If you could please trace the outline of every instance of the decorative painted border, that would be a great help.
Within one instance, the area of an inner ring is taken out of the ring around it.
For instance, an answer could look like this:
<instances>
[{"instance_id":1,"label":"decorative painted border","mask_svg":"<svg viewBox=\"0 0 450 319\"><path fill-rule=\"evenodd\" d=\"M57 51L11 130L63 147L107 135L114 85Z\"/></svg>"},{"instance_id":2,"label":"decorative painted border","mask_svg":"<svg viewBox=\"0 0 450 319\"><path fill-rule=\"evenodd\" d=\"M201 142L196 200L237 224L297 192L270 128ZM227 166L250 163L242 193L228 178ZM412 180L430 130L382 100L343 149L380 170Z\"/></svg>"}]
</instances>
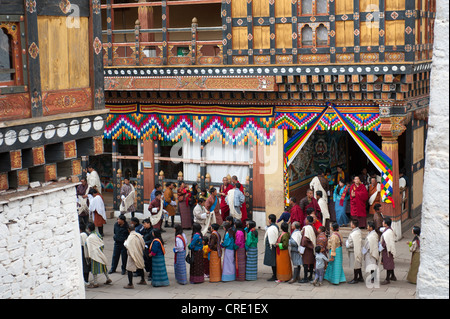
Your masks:
<instances>
[{"instance_id":1,"label":"decorative painted border","mask_svg":"<svg viewBox=\"0 0 450 319\"><path fill-rule=\"evenodd\" d=\"M359 64L355 65L351 64L341 65L295 65L239 66L208 66L186 67L175 66L157 67L107 67L104 71L105 78L116 77L151 77L196 76L219 77L237 77L241 76L248 77L275 75L348 75L383 74L387 73L398 74L409 74L419 72L430 71L432 66L431 61L414 64L399 63L369 64Z\"/></svg>"}]
</instances>

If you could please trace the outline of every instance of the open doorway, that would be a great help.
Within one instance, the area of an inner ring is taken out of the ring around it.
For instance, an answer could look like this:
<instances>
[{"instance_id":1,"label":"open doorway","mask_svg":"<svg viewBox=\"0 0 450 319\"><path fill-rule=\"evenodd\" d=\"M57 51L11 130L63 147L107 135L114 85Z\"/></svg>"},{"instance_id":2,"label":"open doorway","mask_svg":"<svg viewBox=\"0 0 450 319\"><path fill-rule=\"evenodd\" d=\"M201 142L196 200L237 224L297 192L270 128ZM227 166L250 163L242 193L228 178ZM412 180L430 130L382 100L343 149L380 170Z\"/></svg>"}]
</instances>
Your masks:
<instances>
[{"instance_id":1,"label":"open doorway","mask_svg":"<svg viewBox=\"0 0 450 319\"><path fill-rule=\"evenodd\" d=\"M376 175L380 176L380 172L378 170L360 148L349 134L346 134L347 138L347 142L348 148L347 152L348 156L348 163L347 170L349 178L357 175L362 177L362 172L365 168L370 177L371 176ZM374 132L368 131L364 131L363 134L369 138L375 145L381 149L382 138ZM365 184L370 183L370 179L362 181Z\"/></svg>"}]
</instances>

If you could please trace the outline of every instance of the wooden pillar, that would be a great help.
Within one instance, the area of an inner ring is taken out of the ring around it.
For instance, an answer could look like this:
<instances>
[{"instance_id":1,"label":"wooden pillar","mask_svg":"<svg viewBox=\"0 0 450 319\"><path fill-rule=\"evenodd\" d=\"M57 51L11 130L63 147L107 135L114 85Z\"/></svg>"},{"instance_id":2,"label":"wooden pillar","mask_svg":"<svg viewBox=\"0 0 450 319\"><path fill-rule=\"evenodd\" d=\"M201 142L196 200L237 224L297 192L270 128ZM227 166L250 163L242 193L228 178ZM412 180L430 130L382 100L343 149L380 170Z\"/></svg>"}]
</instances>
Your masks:
<instances>
[{"instance_id":1,"label":"wooden pillar","mask_svg":"<svg viewBox=\"0 0 450 319\"><path fill-rule=\"evenodd\" d=\"M114 140L112 140L112 162L113 184L113 207L114 211L119 209L120 202L118 199L119 194L118 190L120 190L120 178L118 175L118 168L119 170L118 163L117 155L118 149L118 141Z\"/></svg>"},{"instance_id":2,"label":"wooden pillar","mask_svg":"<svg viewBox=\"0 0 450 319\"><path fill-rule=\"evenodd\" d=\"M384 216L389 217L394 221L397 221L401 219L401 203L399 185L398 145L398 137L388 136L382 136L382 150L386 155L392 159L393 185L393 192L392 196L394 203L394 205L386 203L382 203L382 211Z\"/></svg>"},{"instance_id":3,"label":"wooden pillar","mask_svg":"<svg viewBox=\"0 0 450 319\"><path fill-rule=\"evenodd\" d=\"M41 83L40 68L39 39L38 34L37 10L26 10L25 19L26 30L21 31L26 34L27 50L27 59L28 63L27 67L28 73L28 91L30 95L32 117L40 117L43 115Z\"/></svg>"},{"instance_id":4,"label":"wooden pillar","mask_svg":"<svg viewBox=\"0 0 450 319\"><path fill-rule=\"evenodd\" d=\"M253 176L254 152L254 146L250 144L249 145L249 163L250 161L249 170L248 186L247 193L248 191L249 202L248 200L249 205L247 209L248 218L253 220Z\"/></svg>"},{"instance_id":5,"label":"wooden pillar","mask_svg":"<svg viewBox=\"0 0 450 319\"><path fill-rule=\"evenodd\" d=\"M137 144L138 151L138 155L141 159L138 162L138 169L136 179L137 177L137 183L136 196L137 200L136 211L138 211L144 213L144 172L143 157L144 149L143 140L139 139L138 140L138 146Z\"/></svg>"},{"instance_id":6,"label":"wooden pillar","mask_svg":"<svg viewBox=\"0 0 450 319\"><path fill-rule=\"evenodd\" d=\"M154 170L153 174L154 178L154 182L155 184L160 182L159 177L160 166L160 162L159 158L161 154L160 153L160 141L156 140L155 140L153 144L154 150L153 148L154 156ZM163 187L164 189L164 185L161 184Z\"/></svg>"},{"instance_id":7,"label":"wooden pillar","mask_svg":"<svg viewBox=\"0 0 450 319\"><path fill-rule=\"evenodd\" d=\"M253 148L254 149L253 154L253 174L252 180L253 178L252 193L254 194L252 203L255 210L265 210L265 193L264 170L264 165L265 161L264 154L264 145L254 145Z\"/></svg>"},{"instance_id":8,"label":"wooden pillar","mask_svg":"<svg viewBox=\"0 0 450 319\"><path fill-rule=\"evenodd\" d=\"M140 22L140 25L142 29L152 29L154 20L153 17L153 7L151 6L142 6L138 8L138 18ZM140 38L141 42L154 42L155 35L152 33L142 33ZM139 0L140 3L144 2L148 2L145 0Z\"/></svg>"},{"instance_id":9,"label":"wooden pillar","mask_svg":"<svg viewBox=\"0 0 450 319\"><path fill-rule=\"evenodd\" d=\"M205 151L206 142L202 141L201 144L201 153L200 172L200 189L206 188L206 180L205 182L207 172L206 169L206 162L205 164L206 156L206 149Z\"/></svg>"},{"instance_id":10,"label":"wooden pillar","mask_svg":"<svg viewBox=\"0 0 450 319\"><path fill-rule=\"evenodd\" d=\"M390 203L381 203L382 207L382 212L385 217L390 217L392 221L392 225L391 226L397 236L395 240L400 240L402 237L401 216L402 212L402 206L399 185L399 165L398 142L398 137L406 130L406 126L404 124L406 117L396 116L389 116L387 117L380 117L381 127L377 134L382 137L382 150L392 161L393 192L392 196L394 204Z\"/></svg>"},{"instance_id":11,"label":"wooden pillar","mask_svg":"<svg viewBox=\"0 0 450 319\"><path fill-rule=\"evenodd\" d=\"M143 159L144 163L143 168L143 197L144 203L149 202L151 193L158 179L157 176L157 171L155 165L154 152L155 154L155 143L151 140L143 140Z\"/></svg>"},{"instance_id":12,"label":"wooden pillar","mask_svg":"<svg viewBox=\"0 0 450 319\"><path fill-rule=\"evenodd\" d=\"M198 23L197 18L194 17L192 20L191 29L191 64L194 65L196 64L198 52L197 54L197 48L198 34L197 30L198 26Z\"/></svg>"}]
</instances>

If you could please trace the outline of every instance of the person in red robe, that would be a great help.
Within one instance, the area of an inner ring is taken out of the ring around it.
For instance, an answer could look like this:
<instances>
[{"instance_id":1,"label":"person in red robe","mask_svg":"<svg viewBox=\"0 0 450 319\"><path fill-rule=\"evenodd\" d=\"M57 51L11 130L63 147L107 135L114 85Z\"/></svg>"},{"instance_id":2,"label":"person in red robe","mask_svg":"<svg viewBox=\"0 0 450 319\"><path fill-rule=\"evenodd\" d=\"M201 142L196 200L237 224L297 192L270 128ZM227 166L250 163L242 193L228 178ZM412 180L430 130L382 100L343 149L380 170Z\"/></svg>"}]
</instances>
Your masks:
<instances>
[{"instance_id":1,"label":"person in red robe","mask_svg":"<svg viewBox=\"0 0 450 319\"><path fill-rule=\"evenodd\" d=\"M230 210L228 204L227 204L225 199L228 193L228 191L234 188L232 184L230 182L227 176L223 178L223 183L220 187L220 190L219 195L221 195L220 208L221 215L223 220L225 220L228 215L229 217L229 212Z\"/></svg>"},{"instance_id":2,"label":"person in red robe","mask_svg":"<svg viewBox=\"0 0 450 319\"><path fill-rule=\"evenodd\" d=\"M248 217L247 214L247 210L246 203L244 202L241 207L241 212L242 216L241 220L244 221L246 221ZM231 180L233 185L235 185L238 183L241 185L239 189L245 196L243 185L242 187L242 183L239 182L237 176L232 176Z\"/></svg>"},{"instance_id":3,"label":"person in red robe","mask_svg":"<svg viewBox=\"0 0 450 319\"><path fill-rule=\"evenodd\" d=\"M303 228L304 224L305 226L304 221L307 215L306 211L309 207L313 208L317 219L321 220L322 219L321 210L316 198L314 198L314 194L313 190L309 189L308 189L306 193L306 197L305 197L300 201L299 206L302 212L302 219L299 221L302 225Z\"/></svg>"},{"instance_id":4,"label":"person in red robe","mask_svg":"<svg viewBox=\"0 0 450 319\"><path fill-rule=\"evenodd\" d=\"M368 192L365 185L361 181L359 176L354 176L354 182L350 188L350 212L351 216L359 221L359 228L366 228L366 206L368 199Z\"/></svg>"},{"instance_id":5,"label":"person in red robe","mask_svg":"<svg viewBox=\"0 0 450 319\"><path fill-rule=\"evenodd\" d=\"M300 223L300 229L302 229L304 225L304 220L306 217L301 210L296 198L295 197L291 197L289 201L290 207L290 212L291 216L290 217L290 221L291 225L296 221ZM293 231L292 229L291 232Z\"/></svg>"}]
</instances>

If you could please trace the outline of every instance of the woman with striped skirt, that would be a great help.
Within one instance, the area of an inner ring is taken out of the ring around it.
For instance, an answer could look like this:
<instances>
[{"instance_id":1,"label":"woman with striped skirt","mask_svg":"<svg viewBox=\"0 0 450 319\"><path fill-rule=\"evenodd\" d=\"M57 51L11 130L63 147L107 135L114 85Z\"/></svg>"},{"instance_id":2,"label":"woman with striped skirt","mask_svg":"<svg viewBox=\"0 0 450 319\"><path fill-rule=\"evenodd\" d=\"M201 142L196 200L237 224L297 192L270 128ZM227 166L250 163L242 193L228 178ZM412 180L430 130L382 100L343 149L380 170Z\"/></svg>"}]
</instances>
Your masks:
<instances>
[{"instance_id":1,"label":"woman with striped skirt","mask_svg":"<svg viewBox=\"0 0 450 319\"><path fill-rule=\"evenodd\" d=\"M186 264L185 260L186 256L186 251L187 241L186 236L183 232L182 226L178 223L175 227L175 246L173 250L174 252L174 268L175 278L178 283L182 285L187 284L187 279Z\"/></svg>"},{"instance_id":2,"label":"woman with striped skirt","mask_svg":"<svg viewBox=\"0 0 450 319\"><path fill-rule=\"evenodd\" d=\"M228 222L224 222L223 226L225 230L225 235L224 240L221 245L224 249L223 269L222 274L222 281L226 282L227 281L234 281L236 278L235 250L235 234L231 227L231 224Z\"/></svg>"},{"instance_id":3,"label":"woman with striped skirt","mask_svg":"<svg viewBox=\"0 0 450 319\"><path fill-rule=\"evenodd\" d=\"M257 245L258 241L258 232L256 229L256 223L253 221L248 221L246 229L247 233L246 241L245 246L247 251L246 268L246 275L245 279L250 281L251 280L257 280L258 251Z\"/></svg>"},{"instance_id":4,"label":"woman with striped skirt","mask_svg":"<svg viewBox=\"0 0 450 319\"><path fill-rule=\"evenodd\" d=\"M346 282L345 276L342 263L343 263L342 248L342 238L339 232L339 224L336 222L332 224L332 233L328 241L328 248L330 252L330 257L328 265L325 272L324 279L335 285L339 284L341 282Z\"/></svg>"},{"instance_id":5,"label":"woman with striped skirt","mask_svg":"<svg viewBox=\"0 0 450 319\"><path fill-rule=\"evenodd\" d=\"M154 238L149 248L149 254L152 259L152 286L156 287L165 286L169 286L169 281L165 261L165 256L164 258L165 252L164 243L162 239L160 229L153 229L153 236Z\"/></svg>"},{"instance_id":6,"label":"woman with striped skirt","mask_svg":"<svg viewBox=\"0 0 450 319\"><path fill-rule=\"evenodd\" d=\"M192 227L192 237L191 242L188 246L192 253L193 261L190 266L190 283L204 283L204 273L203 250L203 243L201 229L201 225L195 222Z\"/></svg>"},{"instance_id":7,"label":"woman with striped skirt","mask_svg":"<svg viewBox=\"0 0 450 319\"><path fill-rule=\"evenodd\" d=\"M220 245L221 237L218 231L220 226L216 222L210 226L212 231L208 245L211 251L210 254L210 260L209 271L210 269L209 278L209 282L220 282L222 273L221 262L221 256L222 250Z\"/></svg>"},{"instance_id":8,"label":"woman with striped skirt","mask_svg":"<svg viewBox=\"0 0 450 319\"><path fill-rule=\"evenodd\" d=\"M236 254L236 281L245 281L246 267L246 262L245 239L245 235L243 227L243 224L241 220L236 220L235 224L236 230L236 238L235 242Z\"/></svg>"}]
</instances>

